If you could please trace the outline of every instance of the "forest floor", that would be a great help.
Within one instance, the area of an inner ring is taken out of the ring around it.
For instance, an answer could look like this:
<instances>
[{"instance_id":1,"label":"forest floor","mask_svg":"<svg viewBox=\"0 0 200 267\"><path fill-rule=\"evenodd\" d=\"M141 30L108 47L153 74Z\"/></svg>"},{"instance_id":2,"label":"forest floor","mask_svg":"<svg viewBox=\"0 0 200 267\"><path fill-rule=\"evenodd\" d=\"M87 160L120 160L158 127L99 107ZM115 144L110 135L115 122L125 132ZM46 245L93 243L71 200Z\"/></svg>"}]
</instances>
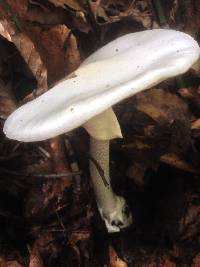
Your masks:
<instances>
[{"instance_id":1,"label":"forest floor","mask_svg":"<svg viewBox=\"0 0 200 267\"><path fill-rule=\"evenodd\" d=\"M37 0L0 0L0 7L0 228L0 267L160 267L200 267L200 87L200 63L180 77L171 79L116 105L114 109L121 126L124 138L111 141L111 174L114 190L125 197L131 208L133 215L133 225L120 233L108 234L103 222L99 215L90 181L88 165L89 159L88 152L89 136L83 129L79 128L65 135L41 142L23 143L7 139L3 133L3 126L8 115L20 105L43 93L56 82L74 71L86 57L103 45L116 38L127 33L156 28L169 28L186 32L200 42L200 6L198 0L181 1L177 0L164 1L160 0ZM72 159L78 169L73 168Z\"/></svg>"}]
</instances>

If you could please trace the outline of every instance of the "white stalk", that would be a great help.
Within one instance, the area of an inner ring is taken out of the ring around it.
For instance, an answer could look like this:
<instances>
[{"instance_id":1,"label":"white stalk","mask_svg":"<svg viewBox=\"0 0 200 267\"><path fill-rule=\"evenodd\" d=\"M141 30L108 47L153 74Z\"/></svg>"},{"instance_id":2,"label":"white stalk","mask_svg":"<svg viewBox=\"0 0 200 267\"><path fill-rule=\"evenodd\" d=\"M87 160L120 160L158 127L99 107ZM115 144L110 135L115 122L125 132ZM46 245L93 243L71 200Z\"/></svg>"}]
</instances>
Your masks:
<instances>
[{"instance_id":1,"label":"white stalk","mask_svg":"<svg viewBox=\"0 0 200 267\"><path fill-rule=\"evenodd\" d=\"M92 181L97 203L98 208L102 218L105 222L108 232L117 232L124 228L128 227L132 222L132 217L128 207L123 197L117 196L113 191L110 183L109 166L109 140L98 140L90 136L90 152L91 156L95 159L104 172L104 175L108 184L106 186L96 167L94 163L90 160L90 174Z\"/></svg>"}]
</instances>

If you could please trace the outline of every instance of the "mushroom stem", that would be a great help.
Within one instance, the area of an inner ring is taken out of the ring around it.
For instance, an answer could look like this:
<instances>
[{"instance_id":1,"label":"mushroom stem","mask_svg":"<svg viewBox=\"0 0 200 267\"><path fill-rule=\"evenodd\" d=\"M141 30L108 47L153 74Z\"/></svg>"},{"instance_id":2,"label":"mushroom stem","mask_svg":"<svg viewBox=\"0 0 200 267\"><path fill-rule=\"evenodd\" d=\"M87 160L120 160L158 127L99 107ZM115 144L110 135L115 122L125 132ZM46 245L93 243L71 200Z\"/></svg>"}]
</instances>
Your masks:
<instances>
[{"instance_id":1,"label":"mushroom stem","mask_svg":"<svg viewBox=\"0 0 200 267\"><path fill-rule=\"evenodd\" d=\"M90 136L90 152L91 156L95 159L103 170L104 171L104 175L109 185L105 185L105 184L96 167L94 163L90 160L90 174L92 181L97 203L98 208L102 218L105 222L108 232L117 232L124 228L129 226L132 222L132 217L128 207L124 198L116 195L113 191L110 183L109 166L109 140L98 140Z\"/></svg>"}]
</instances>

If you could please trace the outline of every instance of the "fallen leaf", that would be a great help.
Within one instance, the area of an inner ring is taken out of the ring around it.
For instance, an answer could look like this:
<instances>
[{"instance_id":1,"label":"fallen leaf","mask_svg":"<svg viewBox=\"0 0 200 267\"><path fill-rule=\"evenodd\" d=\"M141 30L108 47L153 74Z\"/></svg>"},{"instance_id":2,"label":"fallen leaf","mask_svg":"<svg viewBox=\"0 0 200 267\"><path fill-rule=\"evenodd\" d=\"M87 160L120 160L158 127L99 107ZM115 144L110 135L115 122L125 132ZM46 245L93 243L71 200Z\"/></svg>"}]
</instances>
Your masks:
<instances>
[{"instance_id":1,"label":"fallen leaf","mask_svg":"<svg viewBox=\"0 0 200 267\"><path fill-rule=\"evenodd\" d=\"M76 69L80 63L80 56L75 36L70 32L72 31L66 27L68 26L62 25L58 25L47 30L43 30L39 27L35 26L29 28L29 33L34 43L37 47L42 59L42 60L47 68L48 74L48 83L51 84L61 79Z\"/></svg>"},{"instance_id":2,"label":"fallen leaf","mask_svg":"<svg viewBox=\"0 0 200 267\"><path fill-rule=\"evenodd\" d=\"M182 88L178 90L179 94L190 103L192 103L199 111L200 109L200 85L198 88L194 87Z\"/></svg>"},{"instance_id":3,"label":"fallen leaf","mask_svg":"<svg viewBox=\"0 0 200 267\"><path fill-rule=\"evenodd\" d=\"M44 267L42 259L36 246L34 246L34 247L30 252L30 256L29 267Z\"/></svg>"},{"instance_id":4,"label":"fallen leaf","mask_svg":"<svg viewBox=\"0 0 200 267\"><path fill-rule=\"evenodd\" d=\"M83 10L83 9L79 3L78 1L74 0L47 0L50 2L56 6L56 7L60 7L64 8L68 7L74 10L78 11Z\"/></svg>"},{"instance_id":5,"label":"fallen leaf","mask_svg":"<svg viewBox=\"0 0 200 267\"><path fill-rule=\"evenodd\" d=\"M86 240L90 238L91 233L88 231L73 231L70 236L69 239L69 243L74 244L75 244L82 240Z\"/></svg>"},{"instance_id":6,"label":"fallen leaf","mask_svg":"<svg viewBox=\"0 0 200 267\"><path fill-rule=\"evenodd\" d=\"M12 112L16 109L16 103L11 93L11 90L9 84L6 85L1 79L0 82L0 118L2 119L6 119L11 113Z\"/></svg>"},{"instance_id":7,"label":"fallen leaf","mask_svg":"<svg viewBox=\"0 0 200 267\"><path fill-rule=\"evenodd\" d=\"M12 40L15 45L20 52L22 56L25 60L27 64L31 70L34 76L38 82L38 87L43 89L47 88L47 73L46 68L43 63L39 54L33 42L27 36L22 33L23 34L20 34L13 36Z\"/></svg>"},{"instance_id":8,"label":"fallen leaf","mask_svg":"<svg viewBox=\"0 0 200 267\"><path fill-rule=\"evenodd\" d=\"M192 173L197 174L199 174L200 172L200 171L196 169L191 165L182 159L180 158L175 154L171 153L166 153L168 154L165 154L160 157L160 161L164 163L174 167L181 170Z\"/></svg>"},{"instance_id":9,"label":"fallen leaf","mask_svg":"<svg viewBox=\"0 0 200 267\"><path fill-rule=\"evenodd\" d=\"M114 248L110 245L109 248L109 254L110 260L109 267L128 267L128 266L117 254L117 253Z\"/></svg>"},{"instance_id":10,"label":"fallen leaf","mask_svg":"<svg viewBox=\"0 0 200 267\"><path fill-rule=\"evenodd\" d=\"M198 253L194 259L193 258L193 262L191 266L192 267L199 267L200 265L200 252L199 255Z\"/></svg>"},{"instance_id":11,"label":"fallen leaf","mask_svg":"<svg viewBox=\"0 0 200 267\"><path fill-rule=\"evenodd\" d=\"M130 0L121 1L119 0L110 0L94 1L90 0L89 2L90 8L95 19L98 24L112 23L125 19L125 18L131 20L136 21L140 23L146 28L150 28L152 23L152 18L150 6L147 3L142 5L137 2Z\"/></svg>"},{"instance_id":12,"label":"fallen leaf","mask_svg":"<svg viewBox=\"0 0 200 267\"><path fill-rule=\"evenodd\" d=\"M191 68L195 75L199 77L200 77L200 58Z\"/></svg>"},{"instance_id":13,"label":"fallen leaf","mask_svg":"<svg viewBox=\"0 0 200 267\"><path fill-rule=\"evenodd\" d=\"M143 184L142 177L144 174L146 169L150 168L155 170L159 165L160 159L161 156L167 153L171 153L177 155L182 155L183 159L185 154L192 145L190 134L190 123L192 116L186 103L176 95L160 89L151 89L142 93L141 93L130 99L125 104L118 107L122 111L117 114L123 131L124 139L124 144L122 144L122 149L128 153L129 153L132 160L127 172L130 178L134 179L135 183L141 186ZM196 172L191 166L189 167L184 161L178 160L175 162L170 162L177 165L178 168L185 168L193 172Z\"/></svg>"},{"instance_id":14,"label":"fallen leaf","mask_svg":"<svg viewBox=\"0 0 200 267\"><path fill-rule=\"evenodd\" d=\"M9 261L8 259L8 261L2 258L0 258L0 267L25 267L23 266L16 261L12 260Z\"/></svg>"},{"instance_id":15,"label":"fallen leaf","mask_svg":"<svg viewBox=\"0 0 200 267\"><path fill-rule=\"evenodd\" d=\"M15 31L14 27L12 27L11 23L5 20L1 20L0 23L0 29L1 29L0 33L1 35L1 32L3 37L7 37L7 40L13 42L16 47L20 53L31 70L38 83L38 87L41 88L46 89L47 87L47 72L45 67L37 50L34 44L26 34Z\"/></svg>"},{"instance_id":16,"label":"fallen leaf","mask_svg":"<svg viewBox=\"0 0 200 267\"><path fill-rule=\"evenodd\" d=\"M8 29L9 25L5 19L4 21L0 22L0 35L9 41L12 42L11 36L7 30L5 29Z\"/></svg>"},{"instance_id":17,"label":"fallen leaf","mask_svg":"<svg viewBox=\"0 0 200 267\"><path fill-rule=\"evenodd\" d=\"M183 10L181 11L184 12L184 32L186 32L192 36L196 37L198 34L200 30L200 11L199 2L197 1L191 1L183 2L185 1L180 1L180 5L179 10Z\"/></svg>"},{"instance_id":18,"label":"fallen leaf","mask_svg":"<svg viewBox=\"0 0 200 267\"><path fill-rule=\"evenodd\" d=\"M191 124L191 136L194 138L199 138L200 136L200 119L195 119L197 120L193 120Z\"/></svg>"},{"instance_id":19,"label":"fallen leaf","mask_svg":"<svg viewBox=\"0 0 200 267\"><path fill-rule=\"evenodd\" d=\"M11 10L10 10L12 14L9 15L14 15L20 18L25 18L26 16L26 15L28 8L28 1L26 0L17 0L19 1L11 0L6 0L8 1L4 1L2 2L7 2L7 7L9 6Z\"/></svg>"}]
</instances>

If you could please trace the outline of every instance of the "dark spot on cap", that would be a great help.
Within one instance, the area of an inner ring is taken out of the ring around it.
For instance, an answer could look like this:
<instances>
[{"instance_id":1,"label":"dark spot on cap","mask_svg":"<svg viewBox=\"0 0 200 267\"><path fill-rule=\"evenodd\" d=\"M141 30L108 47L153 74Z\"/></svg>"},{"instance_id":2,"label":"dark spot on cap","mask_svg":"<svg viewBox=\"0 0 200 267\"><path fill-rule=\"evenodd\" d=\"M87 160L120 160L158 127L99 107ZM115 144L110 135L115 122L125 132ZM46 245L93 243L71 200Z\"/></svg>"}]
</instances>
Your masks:
<instances>
[{"instance_id":1,"label":"dark spot on cap","mask_svg":"<svg viewBox=\"0 0 200 267\"><path fill-rule=\"evenodd\" d=\"M71 79L76 77L78 76L74 73L76 72L73 72L67 76L64 80Z\"/></svg>"}]
</instances>

